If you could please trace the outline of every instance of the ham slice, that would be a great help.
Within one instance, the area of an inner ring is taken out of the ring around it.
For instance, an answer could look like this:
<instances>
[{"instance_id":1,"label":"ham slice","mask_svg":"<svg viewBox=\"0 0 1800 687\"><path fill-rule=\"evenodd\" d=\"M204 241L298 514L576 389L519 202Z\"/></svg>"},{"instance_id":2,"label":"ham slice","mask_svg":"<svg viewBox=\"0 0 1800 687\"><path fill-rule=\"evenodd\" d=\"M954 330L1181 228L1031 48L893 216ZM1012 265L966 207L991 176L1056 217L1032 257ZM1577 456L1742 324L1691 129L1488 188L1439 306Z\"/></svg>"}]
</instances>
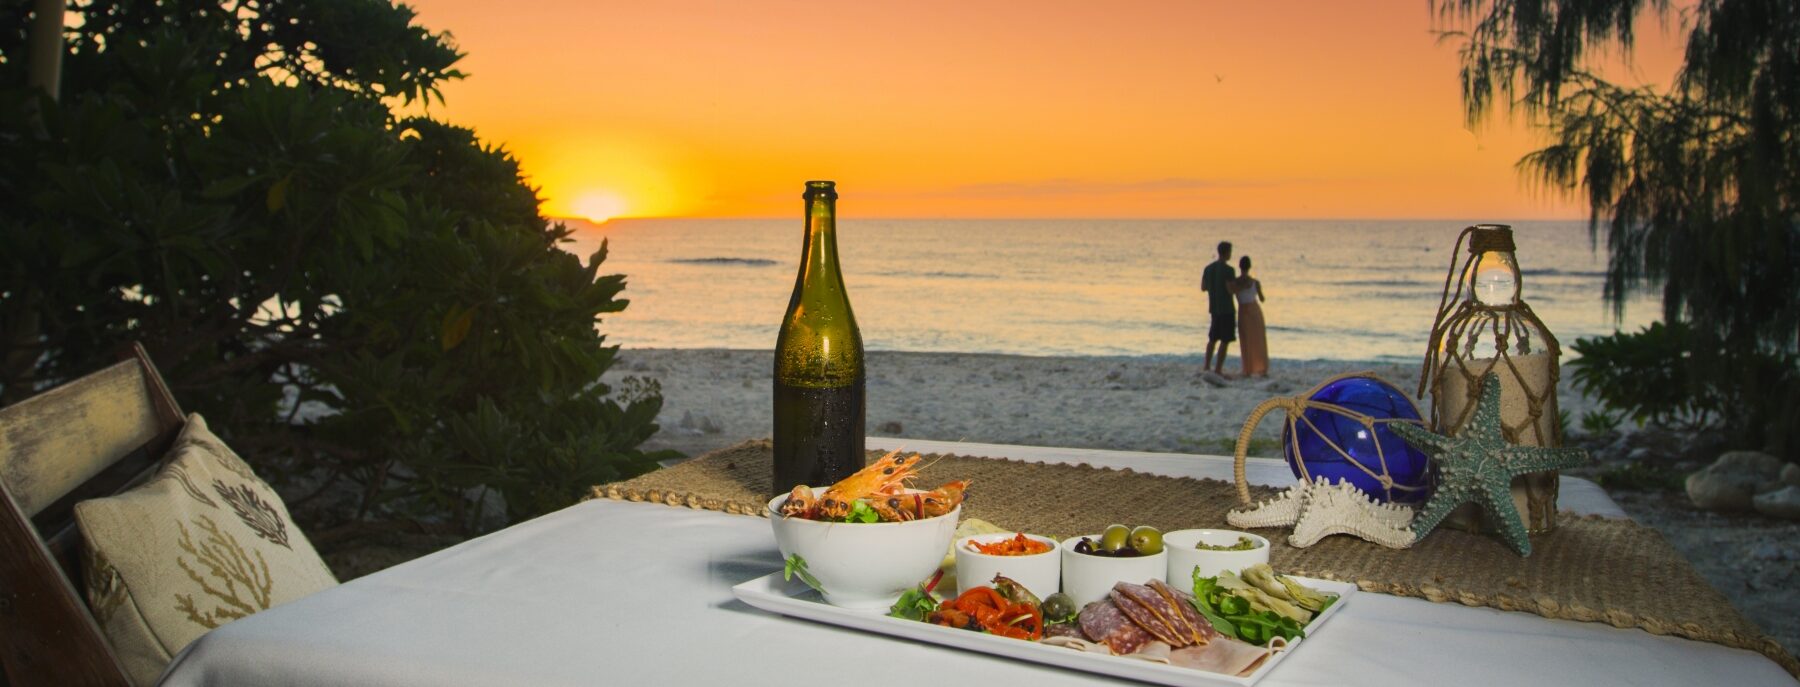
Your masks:
<instances>
[{"instance_id":1,"label":"ham slice","mask_svg":"<svg viewBox=\"0 0 1800 687\"><path fill-rule=\"evenodd\" d=\"M1246 675L1256 670L1273 652L1269 649L1253 645L1233 638L1220 637L1208 643L1176 649L1169 654L1169 661L1172 665L1230 675Z\"/></svg>"}]
</instances>

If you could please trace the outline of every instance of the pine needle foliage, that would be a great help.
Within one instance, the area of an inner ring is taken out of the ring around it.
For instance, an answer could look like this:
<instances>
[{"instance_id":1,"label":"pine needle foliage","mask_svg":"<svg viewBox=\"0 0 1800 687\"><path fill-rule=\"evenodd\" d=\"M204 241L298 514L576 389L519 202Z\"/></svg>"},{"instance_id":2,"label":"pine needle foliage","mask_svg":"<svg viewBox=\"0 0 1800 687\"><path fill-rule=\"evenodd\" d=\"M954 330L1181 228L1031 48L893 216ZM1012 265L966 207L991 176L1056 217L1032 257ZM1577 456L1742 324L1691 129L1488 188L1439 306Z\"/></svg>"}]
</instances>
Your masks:
<instances>
[{"instance_id":1,"label":"pine needle foliage","mask_svg":"<svg viewBox=\"0 0 1800 687\"><path fill-rule=\"evenodd\" d=\"M1605 237L1608 254L1605 298L1621 316L1628 296L1641 290L1660 293L1664 322L1685 325L1692 334L1687 376L1727 395L1720 417L1740 442L1800 455L1800 381L1795 354L1800 348L1800 4L1789 0L1706 0L1678 9L1665 0L1432 0L1431 11L1449 40L1460 41L1462 98L1466 118L1472 126L1501 111L1542 127L1548 144L1519 160L1519 171L1531 182L1584 199L1590 210L1590 239ZM1650 16L1687 33L1684 63L1669 89L1617 85L1596 74L1596 60L1631 55L1637 21Z\"/></svg>"}]
</instances>

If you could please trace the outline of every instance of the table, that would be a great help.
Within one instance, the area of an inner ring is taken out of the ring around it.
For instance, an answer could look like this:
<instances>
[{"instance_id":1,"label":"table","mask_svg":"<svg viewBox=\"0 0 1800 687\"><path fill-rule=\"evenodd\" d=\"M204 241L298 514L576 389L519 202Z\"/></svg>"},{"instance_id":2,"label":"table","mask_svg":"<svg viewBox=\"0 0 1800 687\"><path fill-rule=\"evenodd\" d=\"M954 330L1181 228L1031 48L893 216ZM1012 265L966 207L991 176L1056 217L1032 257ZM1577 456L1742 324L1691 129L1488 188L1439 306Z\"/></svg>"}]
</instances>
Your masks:
<instances>
[{"instance_id":1,"label":"table","mask_svg":"<svg viewBox=\"0 0 1800 687\"><path fill-rule=\"evenodd\" d=\"M729 587L783 567L765 519L653 504L596 500L579 504L223 626L206 635L174 659L164 685L380 685L807 684L817 678L833 685L1026 685L1045 687L1096 683L1104 677L882 637L765 613L734 599ZM1795 684L1768 658L1752 652L1607 626L1369 593L1361 595L1260 684L1282 685L1511 684ZM1230 478L1230 457L871 439L869 447L994 456L1045 462L1080 462L1174 476ZM1590 481L1563 477L1561 503L1567 509L1623 517L1623 513ZM1294 480L1281 461L1253 460L1246 470L1252 482L1281 486Z\"/></svg>"}]
</instances>

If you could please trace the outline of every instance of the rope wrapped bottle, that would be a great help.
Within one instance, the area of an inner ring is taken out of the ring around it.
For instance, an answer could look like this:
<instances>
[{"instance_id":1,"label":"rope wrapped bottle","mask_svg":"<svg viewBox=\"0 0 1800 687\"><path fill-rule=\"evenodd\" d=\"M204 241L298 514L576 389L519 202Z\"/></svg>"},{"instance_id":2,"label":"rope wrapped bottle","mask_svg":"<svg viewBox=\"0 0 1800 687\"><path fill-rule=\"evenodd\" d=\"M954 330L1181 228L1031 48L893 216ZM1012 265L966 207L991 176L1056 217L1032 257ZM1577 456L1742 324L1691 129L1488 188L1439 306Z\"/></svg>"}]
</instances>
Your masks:
<instances>
[{"instance_id":1,"label":"rope wrapped bottle","mask_svg":"<svg viewBox=\"0 0 1800 687\"><path fill-rule=\"evenodd\" d=\"M1516 248L1510 226L1485 224L1465 228L1457 239L1423 364L1418 398L1430 393L1430 425L1441 434L1451 434L1467 422L1478 401L1481 377L1493 371L1500 378L1502 430L1506 440L1515 444L1554 447L1563 444L1555 391L1560 379L1560 347L1555 337L1521 297L1521 276L1515 257ZM1521 476L1513 482L1513 498L1530 532L1539 533L1554 529L1558 478L1554 471ZM1486 529L1475 511L1452 516L1451 524L1472 529ZM1460 254L1465 241L1468 246L1467 256Z\"/></svg>"}]
</instances>

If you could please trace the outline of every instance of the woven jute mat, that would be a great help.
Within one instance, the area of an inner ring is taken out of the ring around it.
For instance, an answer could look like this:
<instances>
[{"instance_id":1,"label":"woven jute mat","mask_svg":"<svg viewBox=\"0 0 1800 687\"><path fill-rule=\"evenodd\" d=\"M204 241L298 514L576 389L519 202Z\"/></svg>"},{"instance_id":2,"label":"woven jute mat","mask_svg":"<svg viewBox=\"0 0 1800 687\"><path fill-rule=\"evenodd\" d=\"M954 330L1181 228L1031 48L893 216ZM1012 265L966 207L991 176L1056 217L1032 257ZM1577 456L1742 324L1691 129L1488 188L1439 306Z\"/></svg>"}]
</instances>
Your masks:
<instances>
[{"instance_id":1,"label":"woven jute mat","mask_svg":"<svg viewBox=\"0 0 1800 687\"><path fill-rule=\"evenodd\" d=\"M1287 546L1284 535L1270 529L1271 565L1279 571L1312 577L1353 582L1366 591L1533 613L1552 618L1605 623L1761 652L1798 677L1800 663L1748 621L1654 530L1627 520L1562 514L1555 531L1533 537L1532 556L1521 558L1493 538L1442 528L1408 550L1389 549L1346 536L1331 537L1306 549ZM925 489L956 478L972 481L962 514L1020 530L1062 538L1100 533L1109 523L1146 524L1165 530L1227 527L1224 514L1237 503L1233 484L1219 480L1165 477L1124 470L949 455L928 455L917 484ZM771 485L772 447L767 440L744 443L627 481L595 487L593 496L632 501L647 501L748 515L763 515ZM1254 499L1272 497L1275 489L1252 487Z\"/></svg>"}]
</instances>

